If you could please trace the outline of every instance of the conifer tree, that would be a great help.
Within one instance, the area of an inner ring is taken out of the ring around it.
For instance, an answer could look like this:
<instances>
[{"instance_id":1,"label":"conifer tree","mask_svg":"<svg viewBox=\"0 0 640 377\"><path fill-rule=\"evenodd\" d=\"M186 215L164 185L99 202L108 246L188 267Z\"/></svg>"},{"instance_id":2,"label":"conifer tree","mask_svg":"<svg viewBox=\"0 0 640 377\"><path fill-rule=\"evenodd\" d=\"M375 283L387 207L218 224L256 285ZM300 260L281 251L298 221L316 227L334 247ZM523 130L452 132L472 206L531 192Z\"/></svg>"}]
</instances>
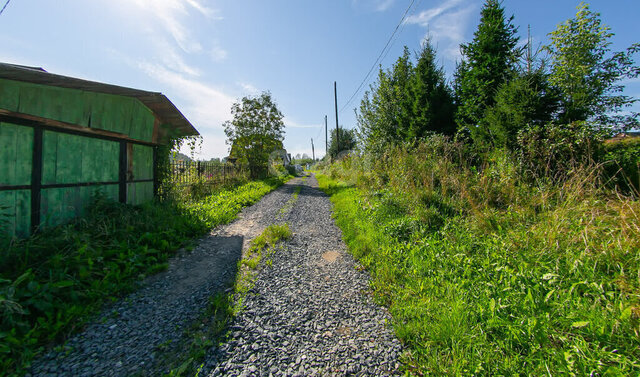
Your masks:
<instances>
[{"instance_id":1,"label":"conifer tree","mask_svg":"<svg viewBox=\"0 0 640 377\"><path fill-rule=\"evenodd\" d=\"M477 132L486 109L494 104L496 91L514 72L520 53L516 48L518 41L517 30L512 24L513 16L506 20L504 13L504 9L498 0L487 0L481 11L481 19L473 39L470 43L461 45L463 58L458 67L455 77L456 98L458 106L456 113L456 121L459 128L468 127L475 140L485 133Z\"/></svg>"},{"instance_id":2,"label":"conifer tree","mask_svg":"<svg viewBox=\"0 0 640 377\"><path fill-rule=\"evenodd\" d=\"M428 39L419 54L411 84L412 115L408 135L409 140L422 138L430 132L435 132L450 135L455 134L454 110L453 95L445 79L444 69L436 64L436 50Z\"/></svg>"}]
</instances>

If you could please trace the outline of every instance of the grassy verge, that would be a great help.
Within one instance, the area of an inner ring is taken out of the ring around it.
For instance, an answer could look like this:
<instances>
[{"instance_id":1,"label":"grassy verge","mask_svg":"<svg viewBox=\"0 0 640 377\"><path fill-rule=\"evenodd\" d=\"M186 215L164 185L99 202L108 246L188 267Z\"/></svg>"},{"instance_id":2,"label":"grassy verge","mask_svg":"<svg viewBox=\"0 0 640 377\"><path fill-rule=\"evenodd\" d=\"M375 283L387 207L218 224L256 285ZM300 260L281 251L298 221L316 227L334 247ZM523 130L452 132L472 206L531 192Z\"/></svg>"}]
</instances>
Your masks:
<instances>
[{"instance_id":1,"label":"grassy verge","mask_svg":"<svg viewBox=\"0 0 640 377\"><path fill-rule=\"evenodd\" d=\"M103 303L133 289L136 282L148 275L166 269L169 256L183 245L188 247L192 240L218 225L230 222L243 207L254 203L264 195L282 184L287 178L251 182L232 188L222 188L202 200L189 202L157 203L137 207L122 205L97 197L86 217L69 224L44 231L24 240L7 242L1 246L0 271L0 375L20 375L33 358L46 347L61 342L71 333L82 328L85 320L99 309Z\"/></svg>"},{"instance_id":2,"label":"grassy verge","mask_svg":"<svg viewBox=\"0 0 640 377\"><path fill-rule=\"evenodd\" d=\"M219 293L211 298L206 309L183 336L182 341L162 358L170 371L169 376L198 375L207 351L210 347L223 341L227 333L228 326L233 318L242 308L244 298L253 286L259 266L264 263L269 264L271 255L277 250L279 242L290 238L292 234L287 224L282 225L272 225L266 228L261 235L254 239L247 250L243 253L243 257L238 263L238 270L232 291L224 293Z\"/></svg>"},{"instance_id":3,"label":"grassy verge","mask_svg":"<svg viewBox=\"0 0 640 377\"><path fill-rule=\"evenodd\" d=\"M379 301L390 309L397 334L410 351L403 361L409 373L441 375L633 375L640 372L640 224L640 202L592 189L588 171L562 184L530 185L518 182L508 158L496 156L478 171L447 157L447 153L408 153L394 150L392 163L364 167L364 162L354 158L334 166L318 178L320 187L331 196L336 220L351 251L372 274L372 286Z\"/></svg>"}]
</instances>

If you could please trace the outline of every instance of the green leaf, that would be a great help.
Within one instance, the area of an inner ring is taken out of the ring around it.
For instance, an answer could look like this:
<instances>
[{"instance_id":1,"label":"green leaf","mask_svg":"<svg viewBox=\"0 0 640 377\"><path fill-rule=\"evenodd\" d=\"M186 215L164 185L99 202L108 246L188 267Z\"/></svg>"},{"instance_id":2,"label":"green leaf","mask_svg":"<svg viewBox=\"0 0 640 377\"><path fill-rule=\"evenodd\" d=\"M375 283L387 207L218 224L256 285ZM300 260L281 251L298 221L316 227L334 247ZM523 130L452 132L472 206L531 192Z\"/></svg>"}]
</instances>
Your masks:
<instances>
[{"instance_id":1,"label":"green leaf","mask_svg":"<svg viewBox=\"0 0 640 377\"><path fill-rule=\"evenodd\" d=\"M588 321L576 321L578 322L573 322L571 326L573 328L582 328L586 327L591 323Z\"/></svg>"}]
</instances>

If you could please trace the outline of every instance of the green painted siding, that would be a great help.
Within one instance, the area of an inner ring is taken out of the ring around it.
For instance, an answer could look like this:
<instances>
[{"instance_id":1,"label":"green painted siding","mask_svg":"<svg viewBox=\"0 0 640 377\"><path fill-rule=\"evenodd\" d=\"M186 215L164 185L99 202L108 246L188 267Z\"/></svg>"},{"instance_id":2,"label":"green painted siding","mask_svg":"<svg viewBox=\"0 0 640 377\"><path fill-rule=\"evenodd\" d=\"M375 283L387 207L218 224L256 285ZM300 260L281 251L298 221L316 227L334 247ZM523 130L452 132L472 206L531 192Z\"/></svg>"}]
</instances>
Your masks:
<instances>
[{"instance_id":1,"label":"green painted siding","mask_svg":"<svg viewBox=\"0 0 640 377\"><path fill-rule=\"evenodd\" d=\"M31 183L31 166L33 150L33 129L30 127L21 126L8 123L0 123L0 185L27 185Z\"/></svg>"},{"instance_id":2,"label":"green painted siding","mask_svg":"<svg viewBox=\"0 0 640 377\"><path fill-rule=\"evenodd\" d=\"M14 235L24 237L28 235L30 231L30 225L31 197L30 190L14 190L10 191L0 191L0 228L5 229L5 234Z\"/></svg>"},{"instance_id":3,"label":"green painted siding","mask_svg":"<svg viewBox=\"0 0 640 377\"><path fill-rule=\"evenodd\" d=\"M42 190L41 219L42 226L54 226L68 221L78 216L84 215L87 206L91 201L92 196L99 192L109 199L116 201L118 200L118 185L105 185L103 186L75 187L65 188L50 188Z\"/></svg>"},{"instance_id":4,"label":"green painted siding","mask_svg":"<svg viewBox=\"0 0 640 377\"><path fill-rule=\"evenodd\" d=\"M46 130L43 135L43 184L91 182L106 182L118 180L119 158L119 143L117 142L61 133Z\"/></svg>"},{"instance_id":5,"label":"green painted siding","mask_svg":"<svg viewBox=\"0 0 640 377\"><path fill-rule=\"evenodd\" d=\"M12 111L56 120L77 125L125 134L136 140L151 142L155 118L152 112L138 100L134 98L64 88L0 79L0 108Z\"/></svg>"},{"instance_id":6,"label":"green painted siding","mask_svg":"<svg viewBox=\"0 0 640 377\"><path fill-rule=\"evenodd\" d=\"M128 157L132 159L133 164L132 165L133 180L152 179L153 177L153 148L148 146L138 145L133 144L133 155Z\"/></svg>"},{"instance_id":7,"label":"green painted siding","mask_svg":"<svg viewBox=\"0 0 640 377\"><path fill-rule=\"evenodd\" d=\"M127 183L127 203L134 205L139 205L143 203L151 201L153 198L153 182L139 182L135 183Z\"/></svg>"}]
</instances>

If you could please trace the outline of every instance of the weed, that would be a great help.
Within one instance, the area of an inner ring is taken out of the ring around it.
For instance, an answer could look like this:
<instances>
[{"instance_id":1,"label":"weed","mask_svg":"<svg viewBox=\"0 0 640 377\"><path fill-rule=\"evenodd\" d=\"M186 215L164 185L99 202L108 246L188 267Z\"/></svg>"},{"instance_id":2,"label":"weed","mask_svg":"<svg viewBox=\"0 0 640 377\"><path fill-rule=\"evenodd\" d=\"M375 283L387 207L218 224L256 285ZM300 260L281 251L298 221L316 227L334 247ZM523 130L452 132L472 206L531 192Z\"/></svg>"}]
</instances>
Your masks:
<instances>
[{"instance_id":1,"label":"weed","mask_svg":"<svg viewBox=\"0 0 640 377\"><path fill-rule=\"evenodd\" d=\"M166 270L168 258L183 245L193 245L192 240L218 225L230 222L243 207L254 203L267 193L282 184L286 178L250 182L237 187L220 188L213 194L199 201L171 201L134 206L111 202L100 196L95 197L86 217L65 225L42 231L25 240L0 240L2 253L0 261L0 369L3 375L20 375L31 360L47 347L63 341L68 335L81 329L87 318L98 311L105 301L112 301L135 288L137 281L148 275Z\"/></svg>"},{"instance_id":2,"label":"weed","mask_svg":"<svg viewBox=\"0 0 640 377\"><path fill-rule=\"evenodd\" d=\"M576 168L560 181L539 180L527 182L519 176L517 162L504 151L495 151L477 164L466 161L456 145L436 140L411 150L400 147L388 152L390 157L369 161L366 156L335 164L318 177L320 187L331 196L336 220L351 251L370 272L376 300L389 308L397 335L410 351L403 360L408 372L418 374L449 375L634 375L640 373L640 285L638 278L640 271L640 202L599 187L597 171L587 166Z\"/></svg>"}]
</instances>

